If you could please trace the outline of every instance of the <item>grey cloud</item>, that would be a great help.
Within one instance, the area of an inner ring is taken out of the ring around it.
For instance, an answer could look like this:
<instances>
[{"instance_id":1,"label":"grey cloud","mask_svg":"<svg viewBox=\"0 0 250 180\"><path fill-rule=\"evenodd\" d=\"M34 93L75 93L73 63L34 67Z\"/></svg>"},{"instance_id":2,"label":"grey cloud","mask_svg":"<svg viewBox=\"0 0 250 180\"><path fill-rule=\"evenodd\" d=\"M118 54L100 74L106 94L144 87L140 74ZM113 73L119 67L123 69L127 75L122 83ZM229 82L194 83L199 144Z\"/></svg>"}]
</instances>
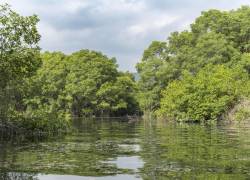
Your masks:
<instances>
[{"instance_id":1,"label":"grey cloud","mask_svg":"<svg viewBox=\"0 0 250 180\"><path fill-rule=\"evenodd\" d=\"M249 4L249 0L59 0L45 0L41 1L31 0L0 0L0 3L7 2L11 4L18 12L27 15L35 13L39 15L41 21L39 25L39 29L42 35L42 40L40 44L43 50L59 50L68 53L84 48L101 51L111 57L116 57L121 69L126 70L135 71L134 65L139 61L144 49L154 40L165 40L170 32L180 30L186 29L191 22L199 15L201 11L212 8L216 8L225 10L238 8L240 5Z\"/></svg>"}]
</instances>

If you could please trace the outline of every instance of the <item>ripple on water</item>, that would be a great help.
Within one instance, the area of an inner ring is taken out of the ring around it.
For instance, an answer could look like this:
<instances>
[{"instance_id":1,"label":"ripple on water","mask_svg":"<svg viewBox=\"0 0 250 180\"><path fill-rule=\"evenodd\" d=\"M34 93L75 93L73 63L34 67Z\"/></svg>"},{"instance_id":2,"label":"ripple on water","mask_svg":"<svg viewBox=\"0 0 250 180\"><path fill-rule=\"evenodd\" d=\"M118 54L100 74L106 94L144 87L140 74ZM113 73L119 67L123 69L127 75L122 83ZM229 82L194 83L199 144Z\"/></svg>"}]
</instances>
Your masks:
<instances>
[{"instance_id":1,"label":"ripple on water","mask_svg":"<svg viewBox=\"0 0 250 180\"><path fill-rule=\"evenodd\" d=\"M119 179L119 180L148 179L250 179L250 129L247 125L240 126L232 124L227 124L219 126L215 125L183 124L173 124L150 121L150 122L143 121L133 124L129 124L125 121L87 121L79 119L79 130L60 139L38 142L28 142L12 144L11 142L0 142L0 180L4 179L13 180L76 180L106 180Z\"/></svg>"},{"instance_id":2,"label":"ripple on water","mask_svg":"<svg viewBox=\"0 0 250 180\"><path fill-rule=\"evenodd\" d=\"M140 145L136 144L119 144L118 147L125 151L128 151L139 152L141 149Z\"/></svg>"}]
</instances>

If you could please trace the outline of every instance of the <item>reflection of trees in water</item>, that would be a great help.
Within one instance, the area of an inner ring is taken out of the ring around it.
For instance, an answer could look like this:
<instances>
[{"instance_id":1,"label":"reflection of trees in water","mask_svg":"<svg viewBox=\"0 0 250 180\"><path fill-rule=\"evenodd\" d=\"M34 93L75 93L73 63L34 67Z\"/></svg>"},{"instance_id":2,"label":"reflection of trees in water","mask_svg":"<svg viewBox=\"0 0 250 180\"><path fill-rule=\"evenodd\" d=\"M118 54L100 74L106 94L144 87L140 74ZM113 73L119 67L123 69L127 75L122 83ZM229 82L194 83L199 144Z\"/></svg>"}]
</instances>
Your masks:
<instances>
[{"instance_id":1,"label":"reflection of trees in water","mask_svg":"<svg viewBox=\"0 0 250 180\"><path fill-rule=\"evenodd\" d=\"M249 155L245 157L250 157L250 120L247 121L235 122L236 121L228 122L221 122L219 128L223 129L226 133L228 138L232 139L233 140L237 139L239 141L243 143L238 143L238 149L239 149L243 152L244 152L248 153L244 155Z\"/></svg>"},{"instance_id":2,"label":"reflection of trees in water","mask_svg":"<svg viewBox=\"0 0 250 180\"><path fill-rule=\"evenodd\" d=\"M37 175L35 174L18 173L16 172L5 172L1 173L0 171L0 179L3 180L38 180L37 176L36 178Z\"/></svg>"},{"instance_id":3,"label":"reflection of trees in water","mask_svg":"<svg viewBox=\"0 0 250 180\"><path fill-rule=\"evenodd\" d=\"M140 168L140 174L142 178L147 180L164 179L246 179L247 175L250 175L249 164L250 151L245 142L249 142L249 132L244 129L232 127L211 125L212 126L203 126L199 124L172 124L164 122L150 120L134 123L120 122L116 120L108 122L100 119L96 121L93 120L89 121L85 120L75 122L75 126L78 130L74 133L66 136L62 139L58 139L54 141L34 143L26 143L22 145L0 144L0 170L5 168L16 172L33 172L49 174L70 174L86 176L98 176L119 174L126 173L118 168L115 164L108 164L107 161L122 156L140 156L144 163L144 167ZM2 173L0 179L36 180L37 176L30 174L20 174ZM139 153L129 149L123 149L121 145L137 145L140 144Z\"/></svg>"},{"instance_id":4,"label":"reflection of trees in water","mask_svg":"<svg viewBox=\"0 0 250 180\"><path fill-rule=\"evenodd\" d=\"M0 142L3 141L13 141L11 142L18 141L33 141L38 140L40 141L45 139L49 137L50 136L48 133L37 130L27 130L24 128L15 126L15 125L3 123L0 119ZM62 135L57 132L53 134L54 136L59 135L57 136Z\"/></svg>"},{"instance_id":5,"label":"reflection of trees in water","mask_svg":"<svg viewBox=\"0 0 250 180\"><path fill-rule=\"evenodd\" d=\"M142 150L140 154L145 163L143 168L141 169L142 177L145 179L183 178L190 179L194 178L213 179L244 179L250 174L249 165L249 159L250 155L249 148L243 148L245 141L241 138L242 134L237 134L237 131L230 134L227 130L219 128L216 125L206 126L191 124L192 125L184 124L170 124L166 125L162 124L161 125L157 124L149 125L147 122L146 127L141 132L141 136L143 139L141 142L141 148ZM244 129L238 129L238 131L244 131Z\"/></svg>"},{"instance_id":6,"label":"reflection of trees in water","mask_svg":"<svg viewBox=\"0 0 250 180\"><path fill-rule=\"evenodd\" d=\"M49 174L70 174L86 176L93 176L112 175L123 172L123 170L118 168L115 164L106 163L106 161L117 158L118 156L126 154L127 155L135 153L130 150L120 148L119 144L131 144L135 143L133 140L136 135L135 130L136 125L131 123L129 125L127 122L116 120L99 120L80 120L75 122L75 126L78 130L69 134L62 138L54 140L40 142L28 142L18 145L5 144L0 147L0 169L5 168L12 171L19 172L33 172Z\"/></svg>"}]
</instances>

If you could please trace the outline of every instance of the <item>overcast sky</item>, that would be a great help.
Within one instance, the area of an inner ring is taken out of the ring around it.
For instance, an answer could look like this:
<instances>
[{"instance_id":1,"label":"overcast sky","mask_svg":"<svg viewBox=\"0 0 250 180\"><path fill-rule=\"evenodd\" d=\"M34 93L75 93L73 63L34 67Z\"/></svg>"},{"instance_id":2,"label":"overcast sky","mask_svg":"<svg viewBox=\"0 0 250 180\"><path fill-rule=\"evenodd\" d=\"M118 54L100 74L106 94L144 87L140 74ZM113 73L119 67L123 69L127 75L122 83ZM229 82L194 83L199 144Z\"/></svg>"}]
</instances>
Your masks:
<instances>
[{"instance_id":1,"label":"overcast sky","mask_svg":"<svg viewBox=\"0 0 250 180\"><path fill-rule=\"evenodd\" d=\"M199 15L201 11L213 8L224 10L236 9L242 5L250 5L250 0L0 0L0 3L9 3L15 10L23 15L29 15L36 14L40 17L39 30L42 37L40 45L43 50L58 51L62 51L68 53L82 49L89 49L101 51L110 57L116 57L121 70L135 71L134 66L140 59L145 48L154 40L165 40L170 32L182 30L188 28L190 23Z\"/></svg>"}]
</instances>

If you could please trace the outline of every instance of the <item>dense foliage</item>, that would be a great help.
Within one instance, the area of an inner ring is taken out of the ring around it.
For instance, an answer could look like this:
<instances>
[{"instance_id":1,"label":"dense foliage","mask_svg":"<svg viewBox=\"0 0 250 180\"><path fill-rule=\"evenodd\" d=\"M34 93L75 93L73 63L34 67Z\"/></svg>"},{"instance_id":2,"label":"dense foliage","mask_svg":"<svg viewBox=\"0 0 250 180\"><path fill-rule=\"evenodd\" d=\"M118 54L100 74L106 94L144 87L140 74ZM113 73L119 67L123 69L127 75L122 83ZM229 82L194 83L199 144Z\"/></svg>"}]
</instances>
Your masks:
<instances>
[{"instance_id":1,"label":"dense foliage","mask_svg":"<svg viewBox=\"0 0 250 180\"><path fill-rule=\"evenodd\" d=\"M33 117L46 112L46 114L57 115L61 118L75 116L73 117L92 116L102 116L106 115L111 116L118 116L128 114L134 114L137 109L137 104L134 98L134 94L136 89L136 85L132 77L129 73L121 73L117 71L117 66L114 58L110 59L98 52L86 50L82 50L69 55L65 55L59 52L50 53L48 52L42 54L43 66L38 70L37 74L28 80L29 91L25 100L27 107L27 115L31 115Z\"/></svg>"},{"instance_id":2,"label":"dense foliage","mask_svg":"<svg viewBox=\"0 0 250 180\"><path fill-rule=\"evenodd\" d=\"M133 115L139 110L137 101L135 99L135 94L137 90L137 86L132 75L128 72L124 73L117 71L118 67L114 58L111 59L99 52L83 50L67 55L60 52L49 52L41 53L38 45L40 38L36 26L39 20L37 16L24 17L11 10L7 4L0 6L0 42L1 46L0 53L0 116L2 123L20 128L20 127L33 131L54 132L67 129L69 121L72 117L91 116L123 116L128 114Z\"/></svg>"},{"instance_id":3,"label":"dense foliage","mask_svg":"<svg viewBox=\"0 0 250 180\"><path fill-rule=\"evenodd\" d=\"M138 94L141 107L146 111L157 111L157 115L176 120L193 120L198 121L216 119L220 117L230 109L240 98L248 98L247 88L246 84L249 84L249 73L250 59L249 55L250 49L250 22L249 18L250 12L250 7L245 6L237 10L226 12L227 11L211 10L202 13L191 26L191 31L173 32L166 42L162 42L154 41L144 53L142 60L137 66L138 71L140 75L139 86L142 93ZM238 89L246 89L241 91Z\"/></svg>"},{"instance_id":4,"label":"dense foliage","mask_svg":"<svg viewBox=\"0 0 250 180\"><path fill-rule=\"evenodd\" d=\"M49 52L41 53L38 45L40 37L36 27L39 20L35 15L26 17L22 16L11 10L8 5L0 5L0 12L0 101L0 117L2 122L32 130L39 130L52 132L67 129L68 123L72 117L95 116L121 116L138 114L140 110L156 112L158 116L180 121L201 121L212 120L225 117L227 113L237 111L237 119L248 118L250 112L246 110L249 103L250 43L250 7L245 6L235 11L223 12L225 11L212 10L202 13L191 26L189 31L173 32L166 42L154 41L144 53L142 60L137 66L139 77L138 83L135 82L133 75L127 72L119 72L115 59L106 56L99 52L87 50L81 50L68 55L58 52ZM244 109L241 108L240 102L244 102Z\"/></svg>"},{"instance_id":5,"label":"dense foliage","mask_svg":"<svg viewBox=\"0 0 250 180\"><path fill-rule=\"evenodd\" d=\"M181 121L188 121L193 120L197 121L216 120L221 118L221 115L225 114L229 109L235 105L239 99L241 99L243 94L246 94L250 87L250 82L248 79L248 74L244 72L238 68L231 69L223 65L217 65L213 67L210 64L197 73L195 77L189 73L184 73L182 80L177 80L170 83L167 87L162 93L163 98L161 100L161 107L158 111L159 115L168 117L170 119L175 119ZM247 82L249 84L243 84Z\"/></svg>"},{"instance_id":6,"label":"dense foliage","mask_svg":"<svg viewBox=\"0 0 250 180\"><path fill-rule=\"evenodd\" d=\"M8 5L1 5L0 8L0 50L0 115L1 119L6 120L11 117L14 110L21 110L23 108L19 102L21 97L20 96L21 92L20 87L25 79L33 75L40 65L41 63L39 55L39 50L38 43L40 39L40 36L37 31L36 26L39 20L37 16L33 16L25 17L21 16L10 9Z\"/></svg>"},{"instance_id":7,"label":"dense foliage","mask_svg":"<svg viewBox=\"0 0 250 180\"><path fill-rule=\"evenodd\" d=\"M15 108L11 115L15 114L14 121L27 129L54 132L67 129L68 124L73 117L100 116L123 116L128 114L132 115L137 113L138 109L138 104L135 99L136 88L136 84L131 74L118 72L114 58L110 59L98 52L86 50L81 50L70 55L66 55L60 52L49 53L49 52L41 54L42 65L33 76L25 79L21 89L21 98L18 103L22 105L23 109L19 110Z\"/></svg>"}]
</instances>

